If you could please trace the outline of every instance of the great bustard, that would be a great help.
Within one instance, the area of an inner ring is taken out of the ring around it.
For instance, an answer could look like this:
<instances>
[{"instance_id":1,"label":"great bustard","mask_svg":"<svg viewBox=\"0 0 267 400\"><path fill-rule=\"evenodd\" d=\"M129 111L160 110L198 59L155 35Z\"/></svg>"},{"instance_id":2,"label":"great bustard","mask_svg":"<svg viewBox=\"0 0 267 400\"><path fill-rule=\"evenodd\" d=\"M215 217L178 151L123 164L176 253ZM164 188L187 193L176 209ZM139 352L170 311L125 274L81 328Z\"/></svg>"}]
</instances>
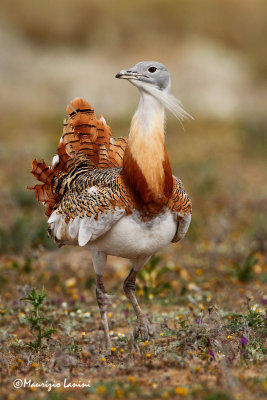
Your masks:
<instances>
[{"instance_id":1,"label":"great bustard","mask_svg":"<svg viewBox=\"0 0 267 400\"><path fill-rule=\"evenodd\" d=\"M50 167L43 161L33 161L32 172L41 183L31 188L35 190L37 200L45 203L50 235L61 245L69 244L87 247L91 252L96 278L96 296L100 311L105 342L106 352L111 346L108 323L107 310L110 300L103 283L102 277L106 262L107 254L127 258L132 262L132 268L123 286L126 295L133 307L137 317L134 336L141 335L143 341L153 334L152 327L140 308L135 295L135 284L137 273L149 260L150 256L171 242L177 242L185 236L191 220L191 202L184 190L181 181L172 174L165 146L164 133L165 107L181 119L188 115L170 93L170 76L165 66L156 62L140 62L132 68L120 71L115 78L127 79L140 90L140 101L131 123L129 138L114 139L102 115L98 120L88 101L77 98L67 108L68 120L64 121L63 134Z\"/></svg>"}]
</instances>

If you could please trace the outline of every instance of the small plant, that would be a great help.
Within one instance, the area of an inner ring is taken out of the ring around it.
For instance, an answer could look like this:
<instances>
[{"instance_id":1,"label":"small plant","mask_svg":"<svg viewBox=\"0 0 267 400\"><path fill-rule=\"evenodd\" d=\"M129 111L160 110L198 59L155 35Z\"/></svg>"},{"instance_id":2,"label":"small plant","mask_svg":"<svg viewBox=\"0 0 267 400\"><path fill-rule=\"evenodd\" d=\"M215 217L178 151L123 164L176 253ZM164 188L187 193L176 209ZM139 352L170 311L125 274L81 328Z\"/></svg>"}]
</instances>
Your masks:
<instances>
[{"instance_id":1,"label":"small plant","mask_svg":"<svg viewBox=\"0 0 267 400\"><path fill-rule=\"evenodd\" d=\"M171 287L169 282L166 282L166 273L169 272L169 268L166 266L160 267L159 264L161 260L161 257L153 255L148 262L144 268L140 271L138 275L138 279L140 283L140 285L137 284L137 290L142 290L144 294L144 298L147 302L149 300L151 295L155 296L159 295L162 291L168 291Z\"/></svg>"},{"instance_id":2,"label":"small plant","mask_svg":"<svg viewBox=\"0 0 267 400\"><path fill-rule=\"evenodd\" d=\"M73 344L67 347L67 351L69 355L77 355L81 350L81 346L80 346L76 344Z\"/></svg>"},{"instance_id":3,"label":"small plant","mask_svg":"<svg viewBox=\"0 0 267 400\"><path fill-rule=\"evenodd\" d=\"M33 288L31 291L26 292L26 297L20 300L24 300L32 305L33 309L30 314L30 316L26 319L30 325L32 334L34 331L37 333L36 337L34 341L28 344L28 346L34 349L42 348L42 339L46 337L47 341L51 338L51 336L56 330L52 328L44 329L44 325L45 319L40 312L40 308L44 302L46 295L43 289L39 292Z\"/></svg>"},{"instance_id":4,"label":"small plant","mask_svg":"<svg viewBox=\"0 0 267 400\"><path fill-rule=\"evenodd\" d=\"M242 333L245 329L249 328L253 329L255 333L260 334L263 336L266 334L267 325L267 321L265 317L260 313L249 308L248 313L246 314L237 314L233 315L229 325L232 333L240 331Z\"/></svg>"},{"instance_id":5,"label":"small plant","mask_svg":"<svg viewBox=\"0 0 267 400\"><path fill-rule=\"evenodd\" d=\"M212 391L205 396L204 399L205 400L230 400L230 397L228 393L225 393L218 390L219 391Z\"/></svg>"},{"instance_id":6,"label":"small plant","mask_svg":"<svg viewBox=\"0 0 267 400\"><path fill-rule=\"evenodd\" d=\"M253 253L252 253L248 255L243 264L234 263L233 266L230 271L230 274L235 277L239 279L239 281L243 282L247 282L253 279L254 275L253 267L257 262L258 260Z\"/></svg>"}]
</instances>

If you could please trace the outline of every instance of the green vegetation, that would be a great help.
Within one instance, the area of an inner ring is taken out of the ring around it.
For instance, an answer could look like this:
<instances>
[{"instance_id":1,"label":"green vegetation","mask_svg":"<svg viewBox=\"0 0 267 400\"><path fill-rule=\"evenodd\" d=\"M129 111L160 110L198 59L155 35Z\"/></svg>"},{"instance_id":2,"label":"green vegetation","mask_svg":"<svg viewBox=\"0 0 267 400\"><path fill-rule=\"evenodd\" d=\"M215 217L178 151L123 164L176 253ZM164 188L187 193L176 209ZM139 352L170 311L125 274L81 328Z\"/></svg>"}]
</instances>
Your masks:
<instances>
[{"instance_id":1,"label":"green vegetation","mask_svg":"<svg viewBox=\"0 0 267 400\"><path fill-rule=\"evenodd\" d=\"M233 265L229 272L234 276L238 278L239 280L243 282L247 282L251 280L255 276L253 268L257 262L258 260L252 252L246 259L243 264L244 265L237 263L233 263Z\"/></svg>"},{"instance_id":2,"label":"green vegetation","mask_svg":"<svg viewBox=\"0 0 267 400\"><path fill-rule=\"evenodd\" d=\"M30 325L31 331L35 338L34 341L27 343L27 347L28 346L36 350L38 350L42 347L43 343L42 342L44 338L48 341L51 339L51 335L57 331L55 329L51 328L44 329L44 324L46 320L42 315L40 309L46 297L44 289L40 292L36 291L34 288L30 291L26 292L26 297L19 299L25 301L29 303L33 308L30 313L30 315L26 319Z\"/></svg>"},{"instance_id":3,"label":"green vegetation","mask_svg":"<svg viewBox=\"0 0 267 400\"><path fill-rule=\"evenodd\" d=\"M264 367L267 331L265 308L266 297L261 296L263 285L260 281L255 289L257 270L264 267L265 259L257 253L256 272L244 281L237 279L235 275L229 275L219 262L215 268L202 268L199 264L200 254L213 258L213 249L206 243L189 253L192 243L185 239L179 263L175 263L163 254L154 256L141 272L137 292L141 304L155 328L155 337L145 342L132 339L132 331L135 321L133 310L119 289L118 280L122 283L128 272L128 267L126 263L118 269L118 259L110 261L105 279L109 293L116 293L108 315L113 345L111 356L103 356L99 314L92 285L85 285L85 276L89 282L93 282L92 270L82 266L85 253L74 248L55 252L45 252L37 259L27 259L2 266L1 271L13 271L6 276L4 296L0 308L1 343L5 346L4 359L8 369L1 369L1 379L8 384L10 372L15 370L16 376L23 378L24 374L58 382L62 381L62 372L73 382L80 380L86 382L90 378L91 388L60 392L54 389L49 394L40 389L28 397L32 400L45 395L47 399L66 399L70 396L74 398L93 396L97 398L126 398L130 395L133 399L176 398L185 398L189 400L222 399L234 399L241 394L247 400L255 391L261 396L265 390ZM26 288L24 284L33 281L42 281L47 291ZM30 326L34 340L29 342L30 334L26 325ZM227 260L231 255L231 246L224 256ZM18 292L14 291L14 281L18 286ZM157 370L167 371L158 376ZM30 363L25 360L35 355ZM255 379L250 378L252 373L256 373ZM54 278L60 272L60 280ZM27 293L21 300L21 292ZM47 328L51 324L58 329Z\"/></svg>"}]
</instances>

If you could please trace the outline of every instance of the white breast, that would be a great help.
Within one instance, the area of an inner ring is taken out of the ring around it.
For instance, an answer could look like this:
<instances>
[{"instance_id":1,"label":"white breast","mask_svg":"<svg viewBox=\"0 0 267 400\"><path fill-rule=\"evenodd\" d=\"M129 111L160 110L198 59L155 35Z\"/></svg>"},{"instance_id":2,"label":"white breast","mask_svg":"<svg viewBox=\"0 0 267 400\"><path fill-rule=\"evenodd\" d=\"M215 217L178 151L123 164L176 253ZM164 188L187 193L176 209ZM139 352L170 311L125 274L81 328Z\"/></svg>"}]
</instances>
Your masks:
<instances>
[{"instance_id":1,"label":"white breast","mask_svg":"<svg viewBox=\"0 0 267 400\"><path fill-rule=\"evenodd\" d=\"M171 242L175 235L177 228L177 221L174 216L169 210L164 213L159 215L149 222L143 222L135 212L131 215L122 217L106 234L93 242L89 242L87 246L91 249L104 252L107 254L131 259L143 256L150 256Z\"/></svg>"}]
</instances>

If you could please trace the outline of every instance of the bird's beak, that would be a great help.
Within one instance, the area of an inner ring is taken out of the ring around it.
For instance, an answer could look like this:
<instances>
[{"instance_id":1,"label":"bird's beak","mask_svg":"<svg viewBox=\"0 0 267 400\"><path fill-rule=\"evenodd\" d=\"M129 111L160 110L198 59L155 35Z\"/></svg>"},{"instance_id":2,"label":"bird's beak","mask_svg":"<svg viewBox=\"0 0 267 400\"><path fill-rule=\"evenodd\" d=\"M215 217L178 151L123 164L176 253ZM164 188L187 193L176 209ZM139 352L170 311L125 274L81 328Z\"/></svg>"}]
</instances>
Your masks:
<instances>
[{"instance_id":1,"label":"bird's beak","mask_svg":"<svg viewBox=\"0 0 267 400\"><path fill-rule=\"evenodd\" d=\"M114 76L116 77L114 78L125 79L139 79L137 78L143 75L141 74L137 74L139 73L129 70L122 70Z\"/></svg>"}]
</instances>

